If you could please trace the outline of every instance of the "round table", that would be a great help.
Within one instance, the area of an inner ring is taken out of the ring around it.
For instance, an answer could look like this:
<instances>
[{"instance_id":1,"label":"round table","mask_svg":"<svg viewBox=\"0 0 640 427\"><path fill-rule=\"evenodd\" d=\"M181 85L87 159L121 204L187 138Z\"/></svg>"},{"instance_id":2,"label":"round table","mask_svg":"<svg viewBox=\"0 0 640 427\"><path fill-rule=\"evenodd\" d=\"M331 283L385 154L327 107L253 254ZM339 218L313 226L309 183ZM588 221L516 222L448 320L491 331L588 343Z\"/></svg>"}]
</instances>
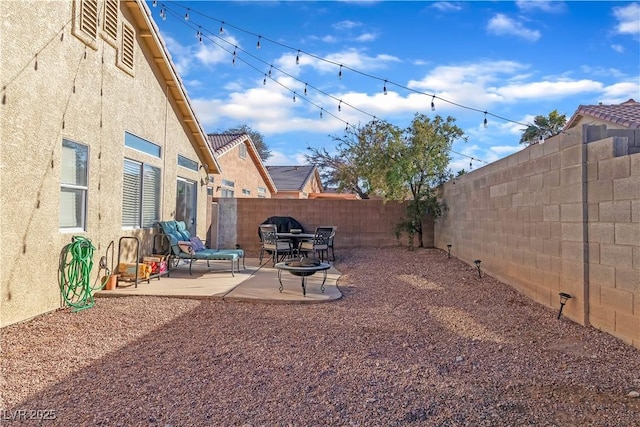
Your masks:
<instances>
[{"instance_id":1,"label":"round table","mask_svg":"<svg viewBox=\"0 0 640 427\"><path fill-rule=\"evenodd\" d=\"M332 266L328 263L320 263L319 265L299 266L287 265L286 261L274 264L278 271L278 279L280 284L279 291L283 292L283 286L281 278L282 271L287 271L291 274L301 277L301 284L303 292L303 296L306 296L306 278L314 274L319 271L323 271L323 279L321 285L321 290L324 294L324 286L327 276L327 270Z\"/></svg>"}]
</instances>

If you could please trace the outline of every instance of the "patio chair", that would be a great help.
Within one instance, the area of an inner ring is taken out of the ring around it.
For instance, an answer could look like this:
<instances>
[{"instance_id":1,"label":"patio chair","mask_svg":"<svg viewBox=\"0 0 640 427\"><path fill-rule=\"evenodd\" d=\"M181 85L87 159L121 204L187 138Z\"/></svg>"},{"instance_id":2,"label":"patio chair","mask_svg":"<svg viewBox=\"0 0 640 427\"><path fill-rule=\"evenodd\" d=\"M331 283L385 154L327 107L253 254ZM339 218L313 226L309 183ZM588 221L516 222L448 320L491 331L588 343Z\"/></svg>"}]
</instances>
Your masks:
<instances>
[{"instance_id":1,"label":"patio chair","mask_svg":"<svg viewBox=\"0 0 640 427\"><path fill-rule=\"evenodd\" d=\"M331 226L322 226L316 228L313 240L302 241L299 250L302 253L306 253L319 254L321 260L324 261L324 254L326 253L328 261L330 243L335 235L335 227Z\"/></svg>"},{"instance_id":2,"label":"patio chair","mask_svg":"<svg viewBox=\"0 0 640 427\"><path fill-rule=\"evenodd\" d=\"M259 227L261 242L261 252L260 250L259 260L262 265L263 254L267 253L271 255L273 261L273 265L285 258L287 256L291 256L293 252L291 240L278 238L277 231L277 226L274 224L261 224Z\"/></svg>"},{"instance_id":3,"label":"patio chair","mask_svg":"<svg viewBox=\"0 0 640 427\"><path fill-rule=\"evenodd\" d=\"M172 265L172 261L189 260L189 273L191 276L193 262L199 260L206 260L208 268L210 265L210 261L231 261L231 274L234 276L234 271L240 271L240 260L242 257L243 269L245 268L245 252L241 249L215 249L207 248L201 239L190 235L183 221L161 221L158 222L163 234L167 236L171 247L170 260L168 264Z\"/></svg>"}]
</instances>

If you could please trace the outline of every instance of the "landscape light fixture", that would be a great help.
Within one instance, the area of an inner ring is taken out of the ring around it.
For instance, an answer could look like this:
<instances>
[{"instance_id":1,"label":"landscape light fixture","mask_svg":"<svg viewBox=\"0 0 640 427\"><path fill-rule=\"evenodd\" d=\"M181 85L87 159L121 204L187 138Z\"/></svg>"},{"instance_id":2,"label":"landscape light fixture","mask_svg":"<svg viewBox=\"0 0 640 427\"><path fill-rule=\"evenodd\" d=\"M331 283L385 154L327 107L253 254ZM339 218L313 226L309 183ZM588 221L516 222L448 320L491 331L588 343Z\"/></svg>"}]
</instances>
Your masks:
<instances>
[{"instance_id":1,"label":"landscape light fixture","mask_svg":"<svg viewBox=\"0 0 640 427\"><path fill-rule=\"evenodd\" d=\"M570 294L562 292L559 293L560 299L560 307L557 319L560 319L564 307L568 299L571 299L572 297Z\"/></svg>"},{"instance_id":2,"label":"landscape light fixture","mask_svg":"<svg viewBox=\"0 0 640 427\"><path fill-rule=\"evenodd\" d=\"M479 278L482 278L481 267L480 269L481 260L477 259L478 260L474 260L474 262L477 268L478 272Z\"/></svg>"},{"instance_id":3,"label":"landscape light fixture","mask_svg":"<svg viewBox=\"0 0 640 427\"><path fill-rule=\"evenodd\" d=\"M452 245L451 244L447 244L448 253L448 257L450 260L451 256L451 249Z\"/></svg>"}]
</instances>

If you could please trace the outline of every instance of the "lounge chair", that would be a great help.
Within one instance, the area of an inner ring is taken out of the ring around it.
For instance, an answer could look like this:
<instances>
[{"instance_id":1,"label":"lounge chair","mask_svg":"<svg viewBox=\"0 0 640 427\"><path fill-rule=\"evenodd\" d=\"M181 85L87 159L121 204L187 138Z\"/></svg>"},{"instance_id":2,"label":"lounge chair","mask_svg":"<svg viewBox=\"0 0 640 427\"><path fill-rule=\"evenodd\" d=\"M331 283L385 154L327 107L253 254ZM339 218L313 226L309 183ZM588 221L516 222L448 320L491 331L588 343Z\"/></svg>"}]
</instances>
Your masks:
<instances>
[{"instance_id":1,"label":"lounge chair","mask_svg":"<svg viewBox=\"0 0 640 427\"><path fill-rule=\"evenodd\" d=\"M171 247L170 261L169 266L173 264L171 261L189 260L189 274L192 275L192 265L194 261L201 260L207 260L207 266L210 266L210 261L231 261L231 274L234 276L234 271L240 271L240 259L242 259L243 270L245 267L245 252L241 249L216 249L206 248L206 245L199 238L190 235L183 221L172 221L162 221L158 222L163 234L167 236Z\"/></svg>"}]
</instances>

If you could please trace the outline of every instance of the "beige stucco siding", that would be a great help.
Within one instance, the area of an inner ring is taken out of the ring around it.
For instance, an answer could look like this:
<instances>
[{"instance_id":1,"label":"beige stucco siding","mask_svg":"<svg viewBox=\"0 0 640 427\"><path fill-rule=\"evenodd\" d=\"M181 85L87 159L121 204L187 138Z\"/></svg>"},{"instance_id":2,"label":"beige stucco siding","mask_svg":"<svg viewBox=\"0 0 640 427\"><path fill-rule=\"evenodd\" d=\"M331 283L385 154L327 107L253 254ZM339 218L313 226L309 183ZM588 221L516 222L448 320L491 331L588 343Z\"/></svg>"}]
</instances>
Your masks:
<instances>
[{"instance_id":1,"label":"beige stucco siding","mask_svg":"<svg viewBox=\"0 0 640 427\"><path fill-rule=\"evenodd\" d=\"M123 160L127 158L147 163L162 169L161 219L171 219L175 213L176 179L180 176L198 182L204 174L177 166L177 154L199 161L192 134L186 132L173 99L167 99L167 89L155 62L141 41L141 33L136 29L134 77L117 67L117 50L99 36L93 50L72 34L73 1L20 1L0 2L1 29L0 38L1 75L4 101L0 107L0 133L2 140L0 151L0 216L1 220L0 259L0 325L4 326L60 307L60 293L58 285L58 265L60 252L75 234L89 238L96 248L91 282L97 279L98 261L111 242L115 242L117 259L118 240L121 236L135 234L147 240L154 230L123 230L122 225ZM64 233L59 230L61 147L63 138L89 146L89 172L86 232ZM160 159L124 146L125 131L161 146L162 154ZM198 185L198 233L205 233L206 188ZM120 19L132 23L129 9L120 3Z\"/></svg>"},{"instance_id":2,"label":"beige stucco siding","mask_svg":"<svg viewBox=\"0 0 640 427\"><path fill-rule=\"evenodd\" d=\"M262 177L256 162L250 155L249 149L246 150L247 154L244 158L240 157L240 147L246 143L242 142L219 156L218 161L223 173L214 175L214 197L220 197L221 192L217 189L221 184L223 179L234 182L234 198L256 198L261 197L268 198L272 197L269 187ZM257 188L262 188L266 191L260 194ZM243 194L243 189L248 190L251 194Z\"/></svg>"}]
</instances>

